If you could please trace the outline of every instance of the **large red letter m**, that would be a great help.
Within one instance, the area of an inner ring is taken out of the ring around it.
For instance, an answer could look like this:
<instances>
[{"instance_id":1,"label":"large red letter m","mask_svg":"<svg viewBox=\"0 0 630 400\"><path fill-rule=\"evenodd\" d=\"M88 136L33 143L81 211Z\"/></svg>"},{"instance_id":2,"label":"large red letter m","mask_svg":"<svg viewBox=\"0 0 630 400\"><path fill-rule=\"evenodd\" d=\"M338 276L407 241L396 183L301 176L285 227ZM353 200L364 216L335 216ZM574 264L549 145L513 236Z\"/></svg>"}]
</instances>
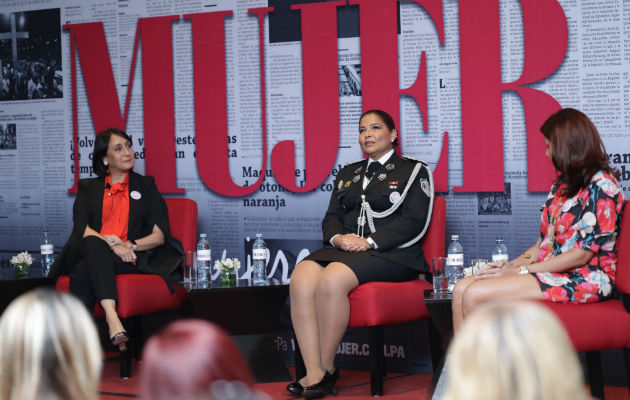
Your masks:
<instances>
[{"instance_id":1,"label":"large red letter m","mask_svg":"<svg viewBox=\"0 0 630 400\"><path fill-rule=\"evenodd\" d=\"M138 20L125 102L124 113L121 112L103 26L101 22L65 25L64 29L70 30L72 88L73 128L75 163L75 184L68 192L76 193L79 175L78 154L78 138L76 80L76 66L75 47L78 52L90 111L95 132L111 127L126 129L136 58L140 36L142 33L142 70L144 125L145 133L146 173L155 177L160 192L183 193L184 189L177 188L176 175L174 129L174 108L171 23L178 15L147 18L142 18Z\"/></svg>"}]
</instances>

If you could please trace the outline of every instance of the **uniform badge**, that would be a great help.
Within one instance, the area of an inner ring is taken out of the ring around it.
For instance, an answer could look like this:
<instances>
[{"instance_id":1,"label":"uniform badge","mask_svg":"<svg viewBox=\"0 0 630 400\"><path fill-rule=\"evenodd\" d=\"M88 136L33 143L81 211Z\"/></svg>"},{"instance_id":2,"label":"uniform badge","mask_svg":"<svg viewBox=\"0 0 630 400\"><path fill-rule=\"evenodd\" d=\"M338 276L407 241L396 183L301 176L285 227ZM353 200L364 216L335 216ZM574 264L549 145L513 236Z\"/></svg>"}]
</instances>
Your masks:
<instances>
[{"instance_id":1,"label":"uniform badge","mask_svg":"<svg viewBox=\"0 0 630 400\"><path fill-rule=\"evenodd\" d=\"M360 178L360 177L361 176L357 175L353 178L353 182L358 182Z\"/></svg>"},{"instance_id":2,"label":"uniform badge","mask_svg":"<svg viewBox=\"0 0 630 400\"><path fill-rule=\"evenodd\" d=\"M351 181L347 181L344 186L347 188L348 187L351 185Z\"/></svg>"},{"instance_id":3,"label":"uniform badge","mask_svg":"<svg viewBox=\"0 0 630 400\"><path fill-rule=\"evenodd\" d=\"M386 178L387 175L385 173L380 173L382 174L379 174L378 178L381 182L382 181Z\"/></svg>"},{"instance_id":4,"label":"uniform badge","mask_svg":"<svg viewBox=\"0 0 630 400\"><path fill-rule=\"evenodd\" d=\"M386 165L386 169L390 171L393 170L394 170L395 166L394 164L390 163Z\"/></svg>"},{"instance_id":5,"label":"uniform badge","mask_svg":"<svg viewBox=\"0 0 630 400\"><path fill-rule=\"evenodd\" d=\"M390 181L389 184L389 188L392 189L397 189L398 187L398 181Z\"/></svg>"},{"instance_id":6,"label":"uniform badge","mask_svg":"<svg viewBox=\"0 0 630 400\"><path fill-rule=\"evenodd\" d=\"M360 167L359 167L353 172L355 173L359 173L362 169L361 165Z\"/></svg>"},{"instance_id":7,"label":"uniform badge","mask_svg":"<svg viewBox=\"0 0 630 400\"><path fill-rule=\"evenodd\" d=\"M344 184L343 180L340 180L338 184L338 190L341 190L343 186L343 182Z\"/></svg>"},{"instance_id":8,"label":"uniform badge","mask_svg":"<svg viewBox=\"0 0 630 400\"><path fill-rule=\"evenodd\" d=\"M431 189L428 180L424 178L423 177L420 181L421 187L425 194L429 197L431 197Z\"/></svg>"},{"instance_id":9,"label":"uniform badge","mask_svg":"<svg viewBox=\"0 0 630 400\"><path fill-rule=\"evenodd\" d=\"M395 191L390 193L389 199L392 204L394 204L401 199L401 195L399 192Z\"/></svg>"},{"instance_id":10,"label":"uniform badge","mask_svg":"<svg viewBox=\"0 0 630 400\"><path fill-rule=\"evenodd\" d=\"M136 192L135 190L130 193L130 197L134 199L135 200L139 200L141 198L141 194L137 191Z\"/></svg>"}]
</instances>

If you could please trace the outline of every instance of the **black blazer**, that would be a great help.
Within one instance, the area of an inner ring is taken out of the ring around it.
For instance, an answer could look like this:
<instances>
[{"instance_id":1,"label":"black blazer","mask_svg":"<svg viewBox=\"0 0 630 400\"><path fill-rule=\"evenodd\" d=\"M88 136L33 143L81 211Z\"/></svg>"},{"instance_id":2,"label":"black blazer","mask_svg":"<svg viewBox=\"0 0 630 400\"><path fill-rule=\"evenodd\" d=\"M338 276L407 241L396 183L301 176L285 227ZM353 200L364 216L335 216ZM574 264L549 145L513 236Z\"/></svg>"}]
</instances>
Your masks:
<instances>
[{"instance_id":1,"label":"black blazer","mask_svg":"<svg viewBox=\"0 0 630 400\"><path fill-rule=\"evenodd\" d=\"M397 196L394 192L402 194L409 180L415 166L419 161L403 157L398 157L394 152L389 160L376 171L365 190L362 187L368 159L346 165L338 174L328 208L322 223L323 240L326 247L331 247L329 240L337 234L357 233L358 219L361 208L361 195L365 195L368 202L374 211L379 212L389 209ZM384 258L420 272L427 272L429 266L425 261L420 242L403 249L397 248L415 237L422 231L429 216L429 208L433 192L428 168L423 164L404 201L394 213L387 217L374 220L376 232L371 232L367 221L364 227L364 237L370 236L379 248L375 250L367 250L371 255Z\"/></svg>"},{"instance_id":2,"label":"black blazer","mask_svg":"<svg viewBox=\"0 0 630 400\"><path fill-rule=\"evenodd\" d=\"M162 230L165 237L165 244L146 252L137 252L138 259L135 265L140 272L153 273L160 275L168 281L178 280L179 266L183 258L183 248L181 242L171 236L170 231L167 206L157 189L153 177L140 175L130 170L129 175L129 210L128 239L134 240L147 236L152 233L155 224ZM73 266L65 265L65 261L73 257L69 257L69 250L74 243L82 239L86 225L99 232L102 224L102 213L105 178L100 178L80 179L78 186L78 193L73 206L73 218L74 224L72 232L56 261L51 268L50 277L56 278L60 275L69 271Z\"/></svg>"}]
</instances>

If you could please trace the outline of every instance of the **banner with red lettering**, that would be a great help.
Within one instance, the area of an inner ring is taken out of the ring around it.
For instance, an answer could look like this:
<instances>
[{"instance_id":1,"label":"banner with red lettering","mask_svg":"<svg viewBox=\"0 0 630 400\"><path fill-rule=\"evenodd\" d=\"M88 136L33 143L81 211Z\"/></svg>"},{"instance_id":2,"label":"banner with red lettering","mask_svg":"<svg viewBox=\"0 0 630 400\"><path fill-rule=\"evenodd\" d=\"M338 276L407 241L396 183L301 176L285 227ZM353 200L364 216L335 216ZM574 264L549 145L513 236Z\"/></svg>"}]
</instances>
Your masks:
<instances>
[{"instance_id":1,"label":"banner with red lettering","mask_svg":"<svg viewBox=\"0 0 630 400\"><path fill-rule=\"evenodd\" d=\"M627 1L511 0L444 1L438 0L343 0L331 1L279 0L201 1L5 0L0 7L0 264L7 268L10 256L23 249L38 253L41 231L47 229L58 252L72 229L72 207L79 178L94 177L91 156L96 131L115 126L131 134L136 158L135 171L154 176L163 195L195 199L199 206L198 233L207 232L214 257L238 257L246 261L240 277L249 278L251 262L243 244L256 233L292 249L291 240L316 244L321 240L321 221L333 190L333 181L344 164L364 157L357 142L358 119L363 110L379 108L393 115L401 135L400 153L427 161L434 173L436 192L447 199L447 235L460 234L467 263L474 258L489 258L497 236L503 236L511 256L519 254L537 240L540 210L554 176L539 128L546 117L561 107L581 108L597 125L614 166L621 171L623 191L630 191L630 5ZM292 262L270 255L274 277L287 282L298 256ZM302 257L314 248L303 248Z\"/></svg>"}]
</instances>

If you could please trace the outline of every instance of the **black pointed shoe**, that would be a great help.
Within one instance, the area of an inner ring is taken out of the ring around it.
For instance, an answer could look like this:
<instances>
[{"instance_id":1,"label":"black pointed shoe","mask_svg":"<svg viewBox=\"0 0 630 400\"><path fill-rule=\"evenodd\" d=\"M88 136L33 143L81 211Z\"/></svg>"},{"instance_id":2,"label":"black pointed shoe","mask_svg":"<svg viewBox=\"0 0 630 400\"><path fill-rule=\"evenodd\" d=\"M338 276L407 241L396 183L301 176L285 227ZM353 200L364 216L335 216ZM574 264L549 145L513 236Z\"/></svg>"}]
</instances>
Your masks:
<instances>
[{"instance_id":1,"label":"black pointed shoe","mask_svg":"<svg viewBox=\"0 0 630 400\"><path fill-rule=\"evenodd\" d=\"M302 396L304 388L301 384L298 378L297 380L289 384L286 388L288 392L294 395L298 396Z\"/></svg>"},{"instance_id":2,"label":"black pointed shoe","mask_svg":"<svg viewBox=\"0 0 630 400\"><path fill-rule=\"evenodd\" d=\"M337 392L334 386L334 374L332 375L327 371L326 371L321 381L315 385L309 386L304 388L302 395L306 400L318 399L330 394L336 395ZM338 376L338 372L336 375Z\"/></svg>"}]
</instances>

